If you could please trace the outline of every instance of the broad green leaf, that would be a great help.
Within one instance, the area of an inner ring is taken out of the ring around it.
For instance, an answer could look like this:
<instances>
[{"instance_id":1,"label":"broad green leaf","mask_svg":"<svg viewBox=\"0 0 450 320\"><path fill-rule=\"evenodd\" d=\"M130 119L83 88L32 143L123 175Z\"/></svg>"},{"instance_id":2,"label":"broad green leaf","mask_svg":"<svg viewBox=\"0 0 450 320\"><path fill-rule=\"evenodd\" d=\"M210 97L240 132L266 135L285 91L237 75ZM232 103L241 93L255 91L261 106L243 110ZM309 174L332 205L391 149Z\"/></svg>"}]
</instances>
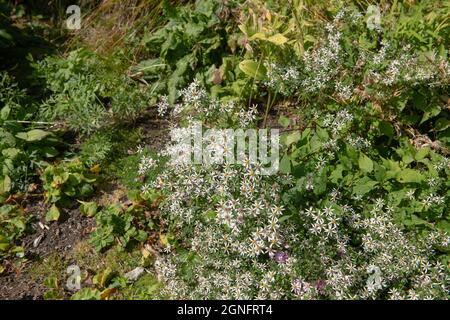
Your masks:
<instances>
[{"instance_id":1,"label":"broad green leaf","mask_svg":"<svg viewBox=\"0 0 450 320\"><path fill-rule=\"evenodd\" d=\"M397 181L401 182L402 183L420 183L425 180L425 179L424 175L419 172L419 171L411 169L404 169L398 173L396 177Z\"/></svg>"},{"instance_id":2,"label":"broad green leaf","mask_svg":"<svg viewBox=\"0 0 450 320\"><path fill-rule=\"evenodd\" d=\"M436 120L434 127L434 129L438 131L442 131L450 127L450 120L449 120L445 118L440 118Z\"/></svg>"},{"instance_id":3,"label":"broad green leaf","mask_svg":"<svg viewBox=\"0 0 450 320\"><path fill-rule=\"evenodd\" d=\"M357 181L357 182L353 188L353 193L357 195L363 195L371 191L378 183L379 182L369 179L371 178L365 177Z\"/></svg>"},{"instance_id":4,"label":"broad green leaf","mask_svg":"<svg viewBox=\"0 0 450 320\"><path fill-rule=\"evenodd\" d=\"M10 244L9 243L1 242L0 243L0 251L5 251L9 249L10 248Z\"/></svg>"},{"instance_id":5,"label":"broad green leaf","mask_svg":"<svg viewBox=\"0 0 450 320\"><path fill-rule=\"evenodd\" d=\"M6 157L12 159L16 158L17 156L21 151L20 149L14 148L9 148L2 150L2 154Z\"/></svg>"},{"instance_id":6,"label":"broad green leaf","mask_svg":"<svg viewBox=\"0 0 450 320\"><path fill-rule=\"evenodd\" d=\"M430 150L430 148L428 147L423 147L425 148L421 148L415 155L415 160L418 161L422 160L429 154Z\"/></svg>"},{"instance_id":7,"label":"broad green leaf","mask_svg":"<svg viewBox=\"0 0 450 320\"><path fill-rule=\"evenodd\" d=\"M239 63L239 67L244 73L250 77L254 78L257 80L261 80L265 79L267 71L265 67L262 63L258 63L252 60L245 60Z\"/></svg>"},{"instance_id":8,"label":"broad green leaf","mask_svg":"<svg viewBox=\"0 0 450 320\"><path fill-rule=\"evenodd\" d=\"M41 149L44 156L47 157L54 157L59 154L56 148L51 146L46 146Z\"/></svg>"},{"instance_id":9,"label":"broad green leaf","mask_svg":"<svg viewBox=\"0 0 450 320\"><path fill-rule=\"evenodd\" d=\"M387 136L391 138L393 137L395 132L393 127L389 122L383 121L379 123L378 127L380 131L382 134Z\"/></svg>"},{"instance_id":10,"label":"broad green leaf","mask_svg":"<svg viewBox=\"0 0 450 320\"><path fill-rule=\"evenodd\" d=\"M88 217L92 217L97 213L98 207L96 203L97 202L86 202L78 200L78 201L81 205L80 206L80 212L84 215Z\"/></svg>"},{"instance_id":11,"label":"broad green leaf","mask_svg":"<svg viewBox=\"0 0 450 320\"><path fill-rule=\"evenodd\" d=\"M425 111L419 124L419 125L423 123L429 119L434 117L438 115L441 111L441 107L439 105L436 105L432 106L426 106L422 108L421 109Z\"/></svg>"},{"instance_id":12,"label":"broad green leaf","mask_svg":"<svg viewBox=\"0 0 450 320\"><path fill-rule=\"evenodd\" d=\"M11 180L9 176L7 175L3 176L5 177L0 177L0 194L8 193L11 189Z\"/></svg>"},{"instance_id":13,"label":"broad green leaf","mask_svg":"<svg viewBox=\"0 0 450 320\"><path fill-rule=\"evenodd\" d=\"M267 40L267 38L265 34L261 32L258 32L254 34L248 39L251 40Z\"/></svg>"},{"instance_id":14,"label":"broad green leaf","mask_svg":"<svg viewBox=\"0 0 450 320\"><path fill-rule=\"evenodd\" d=\"M20 132L15 136L17 137L24 140L29 141L27 142L40 141L52 133L39 129L34 129L27 132Z\"/></svg>"},{"instance_id":15,"label":"broad green leaf","mask_svg":"<svg viewBox=\"0 0 450 320\"><path fill-rule=\"evenodd\" d=\"M411 218L409 219L405 219L403 222L404 225L409 226L425 225L432 226L432 224L431 224L425 220L424 220L420 218L415 215L411 215Z\"/></svg>"},{"instance_id":16,"label":"broad green leaf","mask_svg":"<svg viewBox=\"0 0 450 320\"><path fill-rule=\"evenodd\" d=\"M289 156L285 155L281 160L279 166L280 172L282 173L286 173L286 174L291 172L291 162Z\"/></svg>"},{"instance_id":17,"label":"broad green leaf","mask_svg":"<svg viewBox=\"0 0 450 320\"><path fill-rule=\"evenodd\" d=\"M271 36L268 38L267 39L268 41L273 43L277 45L282 45L288 41L288 38L281 34L276 34L272 36Z\"/></svg>"},{"instance_id":18,"label":"broad green leaf","mask_svg":"<svg viewBox=\"0 0 450 320\"><path fill-rule=\"evenodd\" d=\"M299 132L294 132L286 136L286 145L288 146L299 141L301 137L301 133Z\"/></svg>"},{"instance_id":19,"label":"broad green leaf","mask_svg":"<svg viewBox=\"0 0 450 320\"><path fill-rule=\"evenodd\" d=\"M3 120L7 120L10 114L11 109L10 108L7 104L6 106L1 109L0 114L0 119Z\"/></svg>"},{"instance_id":20,"label":"broad green leaf","mask_svg":"<svg viewBox=\"0 0 450 320\"><path fill-rule=\"evenodd\" d=\"M9 241L8 240L5 236L1 235L0 236L0 251L5 251L9 249L10 245Z\"/></svg>"},{"instance_id":21,"label":"broad green leaf","mask_svg":"<svg viewBox=\"0 0 450 320\"><path fill-rule=\"evenodd\" d=\"M359 167L363 172L368 173L372 171L373 171L373 163L371 159L365 155L366 154L361 153L358 161Z\"/></svg>"},{"instance_id":22,"label":"broad green leaf","mask_svg":"<svg viewBox=\"0 0 450 320\"><path fill-rule=\"evenodd\" d=\"M101 298L101 293L98 289L84 288L71 296L70 300L100 300Z\"/></svg>"},{"instance_id":23,"label":"broad green leaf","mask_svg":"<svg viewBox=\"0 0 450 320\"><path fill-rule=\"evenodd\" d=\"M50 222L51 221L58 221L60 216L60 212L58 208L53 204L51 208L49 210L46 215L46 221Z\"/></svg>"},{"instance_id":24,"label":"broad green leaf","mask_svg":"<svg viewBox=\"0 0 450 320\"><path fill-rule=\"evenodd\" d=\"M100 287L105 287L111 278L113 274L111 268L107 267L106 269L101 271L94 276L93 279L93 284L98 285L102 286Z\"/></svg>"}]
</instances>

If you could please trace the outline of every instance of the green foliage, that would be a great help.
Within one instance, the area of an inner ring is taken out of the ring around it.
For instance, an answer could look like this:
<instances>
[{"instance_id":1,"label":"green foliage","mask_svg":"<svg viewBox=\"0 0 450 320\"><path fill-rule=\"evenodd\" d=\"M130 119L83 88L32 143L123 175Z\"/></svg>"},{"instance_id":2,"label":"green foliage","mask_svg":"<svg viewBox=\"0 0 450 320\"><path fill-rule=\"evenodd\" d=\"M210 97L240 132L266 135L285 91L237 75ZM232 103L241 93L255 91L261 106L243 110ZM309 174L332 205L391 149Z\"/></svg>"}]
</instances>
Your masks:
<instances>
[{"instance_id":1,"label":"green foliage","mask_svg":"<svg viewBox=\"0 0 450 320\"><path fill-rule=\"evenodd\" d=\"M28 95L14 83L7 73L0 73L0 126L0 197L19 191L26 191L29 184L35 180L37 170L44 168L48 163L47 161L57 156L59 152L57 148L60 144L60 138L55 134L50 131L39 129L40 122L33 122L36 110L36 105Z\"/></svg>"},{"instance_id":2,"label":"green foliage","mask_svg":"<svg viewBox=\"0 0 450 320\"><path fill-rule=\"evenodd\" d=\"M122 248L126 248L135 243L145 242L148 236L147 231L152 229L154 225L152 221L147 219L145 213L145 207L137 203L125 208L118 205L111 205L105 208L96 214L97 229L91 234L91 243L99 252L109 247L115 243L118 243Z\"/></svg>"},{"instance_id":3,"label":"green foliage","mask_svg":"<svg viewBox=\"0 0 450 320\"><path fill-rule=\"evenodd\" d=\"M43 184L43 188L45 191L45 200L53 205L52 206L47 215L47 220L50 221L58 220L59 216L59 210L57 206L67 204L68 200L75 198L84 198L90 196L94 190L94 184L97 180L98 176L89 172L81 162L77 159L48 166L44 171L41 177Z\"/></svg>"},{"instance_id":4,"label":"green foliage","mask_svg":"<svg viewBox=\"0 0 450 320\"><path fill-rule=\"evenodd\" d=\"M97 289L87 288L83 288L74 294L70 299L73 300L100 300L101 298L101 292Z\"/></svg>"},{"instance_id":5,"label":"green foliage","mask_svg":"<svg viewBox=\"0 0 450 320\"><path fill-rule=\"evenodd\" d=\"M30 55L25 63L34 65L35 73L28 75L29 90L23 90L4 72L0 73L0 217L0 258L23 257L25 250L18 245L31 218L19 206L8 204L16 198L14 193L33 190L28 185L40 174L48 209L46 221L58 221L66 205L78 199L81 214L97 221L84 257L76 257L91 284L70 296L75 300L98 300L118 298L143 299L172 296L179 298L338 299L367 298L446 298L444 279L448 273L450 221L450 161L449 65L448 60L449 32L447 1L385 1L379 6L362 1L232 1L200 0L184 5L139 2L128 21L141 21L131 34L112 35L107 43L126 44L130 47L111 49L107 55L85 47L36 61ZM271 125L272 110L281 111L278 124L284 129L278 175L258 177L252 165L174 167L148 147L135 148L143 132L131 128L141 123L143 111L157 102L160 118L172 106L179 126L200 119L205 126L251 127ZM127 187L128 201L100 207L91 197L98 183L100 170L107 173L101 176ZM17 37L9 17L12 6L0 0L0 50L17 45ZM60 269L46 273L46 299L66 298ZM146 273L133 284L123 272L153 265L164 285ZM373 267L380 267L384 281L375 287L366 281ZM161 9L164 13L144 29L146 11L154 17ZM70 153L60 153L61 136L71 144ZM27 7L15 5L17 18L23 17ZM118 7L105 5L98 12ZM56 128L69 128L65 136Z\"/></svg>"},{"instance_id":6,"label":"green foliage","mask_svg":"<svg viewBox=\"0 0 450 320\"><path fill-rule=\"evenodd\" d=\"M142 43L155 58L143 61L132 70L137 73L141 74L145 79L153 82L152 89L155 93L168 93L169 103L174 103L178 97L179 90L196 78L208 85L215 94L223 94L233 92L238 96L244 93L245 82L238 82L238 78L242 74L237 65L239 61L236 56L239 52L237 29L236 25L231 17L234 8L238 6L240 1L230 1L225 4L219 1L211 0L196 1L193 7L187 6L174 7L166 3L164 7L164 13L168 19L168 23L155 32L144 36Z\"/></svg>"},{"instance_id":7,"label":"green foliage","mask_svg":"<svg viewBox=\"0 0 450 320\"><path fill-rule=\"evenodd\" d=\"M0 259L12 256L19 257L24 257L24 249L17 245L17 241L27 232L27 226L31 219L31 216L26 215L23 209L15 205L4 205L0 207Z\"/></svg>"},{"instance_id":8,"label":"green foliage","mask_svg":"<svg viewBox=\"0 0 450 320\"><path fill-rule=\"evenodd\" d=\"M147 89L123 74L122 57L118 54L105 58L86 49L79 49L70 52L66 58L52 56L34 64L39 77L46 82L50 96L40 108L40 116L43 120L64 122L70 129L85 135L89 135L101 129L113 127L118 124L133 121L148 105L146 101L148 93Z\"/></svg>"}]
</instances>

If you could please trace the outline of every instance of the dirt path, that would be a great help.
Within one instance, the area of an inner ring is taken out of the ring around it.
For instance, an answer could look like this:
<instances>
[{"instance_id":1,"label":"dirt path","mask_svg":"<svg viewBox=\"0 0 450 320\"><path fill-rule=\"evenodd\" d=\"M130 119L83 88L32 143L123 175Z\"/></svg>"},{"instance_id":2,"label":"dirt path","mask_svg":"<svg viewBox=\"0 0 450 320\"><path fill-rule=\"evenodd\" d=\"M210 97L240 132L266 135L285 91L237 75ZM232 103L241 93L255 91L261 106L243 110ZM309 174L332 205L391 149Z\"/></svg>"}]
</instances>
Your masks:
<instances>
[{"instance_id":1,"label":"dirt path","mask_svg":"<svg viewBox=\"0 0 450 320\"><path fill-rule=\"evenodd\" d=\"M75 244L87 238L95 225L94 219L81 216L76 203L73 203L72 207L60 210L62 214L60 221L46 224L45 215L48 206L43 204L42 199L39 199L32 204L26 206L24 210L37 218L31 225L32 232L23 239L21 245L24 247L28 261L20 268L15 267L12 263L7 264L8 268L0 277L0 299L42 299L46 289L43 285L44 279L36 278L32 269L45 258L51 254L57 253L63 257L70 252Z\"/></svg>"}]
</instances>

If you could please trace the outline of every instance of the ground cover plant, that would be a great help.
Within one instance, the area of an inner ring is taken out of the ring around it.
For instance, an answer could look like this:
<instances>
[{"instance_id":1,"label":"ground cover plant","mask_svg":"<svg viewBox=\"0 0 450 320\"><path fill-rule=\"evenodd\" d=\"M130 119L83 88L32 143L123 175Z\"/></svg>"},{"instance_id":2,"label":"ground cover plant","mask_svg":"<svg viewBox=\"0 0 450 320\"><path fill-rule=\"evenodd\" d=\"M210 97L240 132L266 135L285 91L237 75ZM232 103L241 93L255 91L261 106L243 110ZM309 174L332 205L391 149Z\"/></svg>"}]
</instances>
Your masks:
<instances>
[{"instance_id":1,"label":"ground cover plant","mask_svg":"<svg viewBox=\"0 0 450 320\"><path fill-rule=\"evenodd\" d=\"M65 2L51 3L38 13L32 4L14 5L0 1L0 50L19 50L27 40L22 31L30 27L40 42L52 48L6 58L0 70L0 298L69 299L426 299L448 300L450 257L450 128L449 3L437 0L415 1L264 1L255 0L135 1L122 2L81 3L81 30L67 30L64 23ZM248 147L258 134L258 156L263 145L272 147L269 159L255 161L250 152L230 164L219 157L239 152L239 146L230 145L230 135L240 141ZM271 134L261 141L265 128Z\"/></svg>"}]
</instances>

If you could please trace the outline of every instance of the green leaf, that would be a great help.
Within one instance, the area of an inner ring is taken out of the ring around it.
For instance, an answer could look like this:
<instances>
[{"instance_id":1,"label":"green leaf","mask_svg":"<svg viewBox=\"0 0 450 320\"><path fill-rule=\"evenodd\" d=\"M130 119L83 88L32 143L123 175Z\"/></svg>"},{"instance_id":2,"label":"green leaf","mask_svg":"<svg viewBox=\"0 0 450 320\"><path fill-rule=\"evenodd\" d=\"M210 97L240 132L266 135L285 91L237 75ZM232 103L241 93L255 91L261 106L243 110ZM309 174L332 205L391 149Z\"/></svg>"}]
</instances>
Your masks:
<instances>
[{"instance_id":1,"label":"green leaf","mask_svg":"<svg viewBox=\"0 0 450 320\"><path fill-rule=\"evenodd\" d=\"M429 154L430 150L430 148L428 147L423 147L425 148L421 148L415 155L415 160L418 161L422 160Z\"/></svg>"},{"instance_id":2,"label":"green leaf","mask_svg":"<svg viewBox=\"0 0 450 320\"><path fill-rule=\"evenodd\" d=\"M267 38L265 34L261 32L258 32L254 34L250 37L249 36L249 40L267 40Z\"/></svg>"},{"instance_id":3,"label":"green leaf","mask_svg":"<svg viewBox=\"0 0 450 320\"><path fill-rule=\"evenodd\" d=\"M427 225L431 227L432 227L432 224L431 224L425 220L424 220L420 218L415 215L411 215L411 218L409 219L405 219L403 222L404 225L409 226Z\"/></svg>"},{"instance_id":4,"label":"green leaf","mask_svg":"<svg viewBox=\"0 0 450 320\"><path fill-rule=\"evenodd\" d=\"M111 268L107 267L106 269L101 271L94 276L93 279L93 284L98 285L104 288L111 279L113 275Z\"/></svg>"},{"instance_id":5,"label":"green leaf","mask_svg":"<svg viewBox=\"0 0 450 320\"><path fill-rule=\"evenodd\" d=\"M15 136L17 137L24 140L29 141L27 142L40 141L52 133L39 129L34 129L27 132L20 132Z\"/></svg>"},{"instance_id":6,"label":"green leaf","mask_svg":"<svg viewBox=\"0 0 450 320\"><path fill-rule=\"evenodd\" d=\"M432 105L428 105L420 109L425 111L419 124L419 125L423 123L429 119L434 117L438 115L441 111L441 107L439 105L435 105L431 106Z\"/></svg>"},{"instance_id":7,"label":"green leaf","mask_svg":"<svg viewBox=\"0 0 450 320\"><path fill-rule=\"evenodd\" d=\"M393 137L395 132L393 127L389 122L383 121L379 123L378 127L380 131L383 135L385 135L390 138L392 138Z\"/></svg>"},{"instance_id":8,"label":"green leaf","mask_svg":"<svg viewBox=\"0 0 450 320\"><path fill-rule=\"evenodd\" d=\"M0 112L0 119L3 120L7 120L10 114L11 109L10 108L8 105L4 107L3 107Z\"/></svg>"},{"instance_id":9,"label":"green leaf","mask_svg":"<svg viewBox=\"0 0 450 320\"><path fill-rule=\"evenodd\" d=\"M287 39L284 35L277 33L279 34L276 34L267 38L267 41L271 42L277 45L282 45L288 41L288 37Z\"/></svg>"},{"instance_id":10,"label":"green leaf","mask_svg":"<svg viewBox=\"0 0 450 320\"><path fill-rule=\"evenodd\" d=\"M6 157L12 159L16 158L17 156L21 151L20 149L14 148L9 148L2 150L2 154Z\"/></svg>"},{"instance_id":11,"label":"green leaf","mask_svg":"<svg viewBox=\"0 0 450 320\"><path fill-rule=\"evenodd\" d=\"M9 241L8 240L5 236L0 235L0 251L5 251L9 249L10 245Z\"/></svg>"},{"instance_id":12,"label":"green leaf","mask_svg":"<svg viewBox=\"0 0 450 320\"><path fill-rule=\"evenodd\" d=\"M84 215L88 217L92 217L97 213L98 207L96 202L86 202L78 200L78 201L81 205L80 206L80 212Z\"/></svg>"},{"instance_id":13,"label":"green leaf","mask_svg":"<svg viewBox=\"0 0 450 320\"><path fill-rule=\"evenodd\" d=\"M353 188L353 193L357 195L363 195L371 191L378 183L379 182L369 179L371 178L365 177L361 179L360 179Z\"/></svg>"},{"instance_id":14,"label":"green leaf","mask_svg":"<svg viewBox=\"0 0 450 320\"><path fill-rule=\"evenodd\" d=\"M101 298L101 293L98 289L84 288L73 295L72 296L70 299L73 300L100 300Z\"/></svg>"},{"instance_id":15,"label":"green leaf","mask_svg":"<svg viewBox=\"0 0 450 320\"><path fill-rule=\"evenodd\" d=\"M80 192L80 196L84 197L88 196L92 194L94 190L92 186L93 185L87 184L83 184L80 189L79 192Z\"/></svg>"},{"instance_id":16,"label":"green leaf","mask_svg":"<svg viewBox=\"0 0 450 320\"><path fill-rule=\"evenodd\" d=\"M7 175L5 175L2 179L0 176L0 194L2 194L10 192L11 188L11 180L9 176Z\"/></svg>"},{"instance_id":17,"label":"green leaf","mask_svg":"<svg viewBox=\"0 0 450 320\"><path fill-rule=\"evenodd\" d=\"M437 131L442 131L450 127L450 120L449 120L445 118L440 118L435 121L434 129Z\"/></svg>"},{"instance_id":18,"label":"green leaf","mask_svg":"<svg viewBox=\"0 0 450 320\"><path fill-rule=\"evenodd\" d=\"M46 220L47 222L54 221L58 221L60 216L60 212L58 208L53 204L49 211L47 212L46 216Z\"/></svg>"},{"instance_id":19,"label":"green leaf","mask_svg":"<svg viewBox=\"0 0 450 320\"><path fill-rule=\"evenodd\" d=\"M411 169L404 169L398 173L396 177L397 181L401 182L402 183L420 183L425 180L425 179L424 175L419 172L419 171Z\"/></svg>"},{"instance_id":20,"label":"green leaf","mask_svg":"<svg viewBox=\"0 0 450 320\"><path fill-rule=\"evenodd\" d=\"M291 162L289 156L285 155L281 160L279 166L280 172L285 173L287 173L286 174L291 172Z\"/></svg>"},{"instance_id":21,"label":"green leaf","mask_svg":"<svg viewBox=\"0 0 450 320\"><path fill-rule=\"evenodd\" d=\"M294 143L298 142L301 138L301 133L299 132L294 132L286 136L286 140L285 142L287 146L292 145L290 144Z\"/></svg>"},{"instance_id":22,"label":"green leaf","mask_svg":"<svg viewBox=\"0 0 450 320\"><path fill-rule=\"evenodd\" d=\"M46 146L42 148L41 147L42 152L45 157L54 157L59 154L56 148L51 146Z\"/></svg>"},{"instance_id":23,"label":"green leaf","mask_svg":"<svg viewBox=\"0 0 450 320\"><path fill-rule=\"evenodd\" d=\"M358 161L359 167L363 172L368 173L372 171L373 171L373 163L371 159L365 155L366 154L361 153Z\"/></svg>"},{"instance_id":24,"label":"green leaf","mask_svg":"<svg viewBox=\"0 0 450 320\"><path fill-rule=\"evenodd\" d=\"M257 80L261 80L265 79L267 71L264 65L263 65L252 60L245 60L239 63L239 68L248 76Z\"/></svg>"},{"instance_id":25,"label":"green leaf","mask_svg":"<svg viewBox=\"0 0 450 320\"><path fill-rule=\"evenodd\" d=\"M287 117L283 115L281 115L278 121L278 122L283 128L287 128L288 127L290 123L290 119Z\"/></svg>"}]
</instances>

